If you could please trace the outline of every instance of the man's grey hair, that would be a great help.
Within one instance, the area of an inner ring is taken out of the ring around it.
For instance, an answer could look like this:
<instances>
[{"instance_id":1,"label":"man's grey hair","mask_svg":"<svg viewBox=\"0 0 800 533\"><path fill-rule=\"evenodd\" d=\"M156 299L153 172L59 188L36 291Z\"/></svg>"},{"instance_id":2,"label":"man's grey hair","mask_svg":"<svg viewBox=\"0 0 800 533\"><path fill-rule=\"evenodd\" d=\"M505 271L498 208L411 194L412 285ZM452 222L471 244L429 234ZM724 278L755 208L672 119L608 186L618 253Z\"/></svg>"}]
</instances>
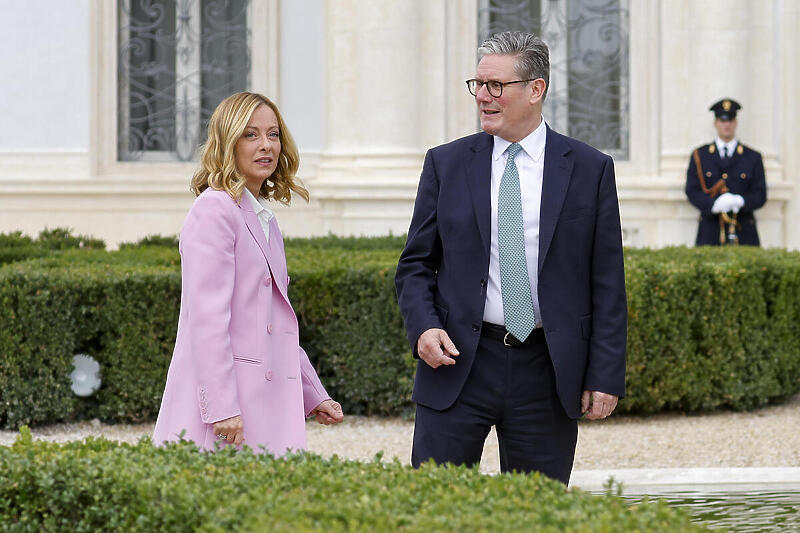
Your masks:
<instances>
[{"instance_id":1,"label":"man's grey hair","mask_svg":"<svg viewBox=\"0 0 800 533\"><path fill-rule=\"evenodd\" d=\"M510 55L516 57L515 72L522 79L530 79L543 78L546 84L545 95L549 87L549 73L550 69L549 58L549 50L546 44L539 38L531 34L518 31L512 32L508 31L494 34L484 41L478 49L479 59L489 54Z\"/></svg>"}]
</instances>

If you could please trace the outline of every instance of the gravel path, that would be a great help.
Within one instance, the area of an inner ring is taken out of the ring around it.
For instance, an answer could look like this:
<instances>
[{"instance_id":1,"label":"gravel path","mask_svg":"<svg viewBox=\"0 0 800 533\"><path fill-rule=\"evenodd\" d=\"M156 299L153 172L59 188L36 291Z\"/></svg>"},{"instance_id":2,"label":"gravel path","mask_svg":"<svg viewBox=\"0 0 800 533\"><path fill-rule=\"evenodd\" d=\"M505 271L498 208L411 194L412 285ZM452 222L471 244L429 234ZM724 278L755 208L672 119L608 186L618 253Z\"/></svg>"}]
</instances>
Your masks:
<instances>
[{"instance_id":1,"label":"gravel path","mask_svg":"<svg viewBox=\"0 0 800 533\"><path fill-rule=\"evenodd\" d=\"M663 414L647 417L620 415L601 422L581 422L574 470L635 468L800 466L800 393L783 404L749 412L721 412L699 415ZM401 419L346 416L345 422L337 426L327 427L311 422L307 424L309 449L324 456L337 455L351 459L370 460L381 450L385 461L397 457L402 463L409 463L413 422ZM153 423L133 425L124 424L108 425L95 421L34 428L33 433L36 438L58 441L81 439L90 435L102 435L110 439L132 442L152 433ZM485 472L498 472L499 466L496 436L492 432L486 442L481 469ZM17 432L0 430L0 445L8 445L15 440Z\"/></svg>"}]
</instances>

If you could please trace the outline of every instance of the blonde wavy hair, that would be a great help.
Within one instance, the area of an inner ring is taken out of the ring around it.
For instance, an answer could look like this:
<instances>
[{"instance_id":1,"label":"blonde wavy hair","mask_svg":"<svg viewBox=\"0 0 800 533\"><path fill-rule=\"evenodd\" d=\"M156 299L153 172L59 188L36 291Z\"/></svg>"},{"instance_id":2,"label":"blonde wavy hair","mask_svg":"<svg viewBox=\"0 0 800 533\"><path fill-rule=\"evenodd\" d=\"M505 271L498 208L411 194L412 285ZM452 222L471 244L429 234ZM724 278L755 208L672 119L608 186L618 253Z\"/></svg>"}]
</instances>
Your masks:
<instances>
[{"instance_id":1,"label":"blonde wavy hair","mask_svg":"<svg viewBox=\"0 0 800 533\"><path fill-rule=\"evenodd\" d=\"M299 166L299 154L295 143L276 105L264 95L250 92L240 92L227 97L216 108L209 121L207 140L201 148L202 153L200 167L195 173L191 181L191 190L197 197L206 189L225 190L236 202L240 200L246 185L246 178L238 169L235 162L235 147L246 127L254 110L260 105L267 105L273 110L278 122L281 148L276 169L270 177L262 184L259 194L265 198L276 200L286 205L290 203L293 191L307 201L310 195L295 176Z\"/></svg>"}]
</instances>

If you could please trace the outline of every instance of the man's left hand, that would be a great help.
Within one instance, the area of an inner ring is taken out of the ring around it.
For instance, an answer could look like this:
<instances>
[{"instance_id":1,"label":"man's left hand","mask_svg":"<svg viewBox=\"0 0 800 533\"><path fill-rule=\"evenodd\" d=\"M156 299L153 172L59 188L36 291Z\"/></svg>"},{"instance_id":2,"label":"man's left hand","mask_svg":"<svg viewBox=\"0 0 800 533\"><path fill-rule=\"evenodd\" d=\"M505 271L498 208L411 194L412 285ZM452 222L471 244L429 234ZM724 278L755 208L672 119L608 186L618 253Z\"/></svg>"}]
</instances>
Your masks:
<instances>
[{"instance_id":1,"label":"man's left hand","mask_svg":"<svg viewBox=\"0 0 800 533\"><path fill-rule=\"evenodd\" d=\"M618 397L613 395L597 391L593 391L585 390L582 395L581 402L581 410L587 419L593 420L606 418L613 412L618 402Z\"/></svg>"}]
</instances>

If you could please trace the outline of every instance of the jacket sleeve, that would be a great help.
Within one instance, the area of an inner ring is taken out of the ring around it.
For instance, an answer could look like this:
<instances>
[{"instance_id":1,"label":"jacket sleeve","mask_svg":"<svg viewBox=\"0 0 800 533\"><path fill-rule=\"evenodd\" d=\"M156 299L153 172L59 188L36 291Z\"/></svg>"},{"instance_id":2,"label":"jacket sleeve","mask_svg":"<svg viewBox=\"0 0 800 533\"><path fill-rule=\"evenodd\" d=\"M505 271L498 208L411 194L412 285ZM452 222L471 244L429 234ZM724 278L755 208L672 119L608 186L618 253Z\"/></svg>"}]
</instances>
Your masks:
<instances>
[{"instance_id":1,"label":"jacket sleeve","mask_svg":"<svg viewBox=\"0 0 800 533\"><path fill-rule=\"evenodd\" d=\"M320 403L330 398L322 384L306 353L301 346L299 351L303 397L305 415L309 416L312 410L317 407Z\"/></svg>"},{"instance_id":2,"label":"jacket sleeve","mask_svg":"<svg viewBox=\"0 0 800 533\"><path fill-rule=\"evenodd\" d=\"M607 156L598 190L597 209L592 255L591 276L592 306L592 329L586 373L584 379L584 389L603 392L623 397L625 390L626 349L627 337L627 309L621 227L613 161Z\"/></svg>"},{"instance_id":3,"label":"jacket sleeve","mask_svg":"<svg viewBox=\"0 0 800 533\"><path fill-rule=\"evenodd\" d=\"M241 414L239 406L229 329L235 272L234 248L235 244L235 206L227 206L228 198L218 195L200 195L188 215L180 236L183 302L186 307L186 331L181 333L186 337L197 386L197 395L203 422L212 423Z\"/></svg>"},{"instance_id":4,"label":"jacket sleeve","mask_svg":"<svg viewBox=\"0 0 800 533\"><path fill-rule=\"evenodd\" d=\"M745 201L742 211L747 211L751 212L762 207L766 201L766 188L765 175L762 158L760 154L756 152L753 156L756 158L750 183L749 189L742 195Z\"/></svg>"},{"instance_id":5,"label":"jacket sleeve","mask_svg":"<svg viewBox=\"0 0 800 533\"><path fill-rule=\"evenodd\" d=\"M434 306L434 296L436 288L436 273L439 267L442 249L438 228L437 217L439 182L431 149L426 155L421 175L406 244L398 263L395 279L398 302L414 357L419 358L416 348L418 338L425 331L432 328L445 328Z\"/></svg>"},{"instance_id":6,"label":"jacket sleeve","mask_svg":"<svg viewBox=\"0 0 800 533\"><path fill-rule=\"evenodd\" d=\"M689 201L705 216L710 216L714 200L708 194L704 193L698 178L697 169L693 156L690 156L689 165L687 171L685 192Z\"/></svg>"}]
</instances>

